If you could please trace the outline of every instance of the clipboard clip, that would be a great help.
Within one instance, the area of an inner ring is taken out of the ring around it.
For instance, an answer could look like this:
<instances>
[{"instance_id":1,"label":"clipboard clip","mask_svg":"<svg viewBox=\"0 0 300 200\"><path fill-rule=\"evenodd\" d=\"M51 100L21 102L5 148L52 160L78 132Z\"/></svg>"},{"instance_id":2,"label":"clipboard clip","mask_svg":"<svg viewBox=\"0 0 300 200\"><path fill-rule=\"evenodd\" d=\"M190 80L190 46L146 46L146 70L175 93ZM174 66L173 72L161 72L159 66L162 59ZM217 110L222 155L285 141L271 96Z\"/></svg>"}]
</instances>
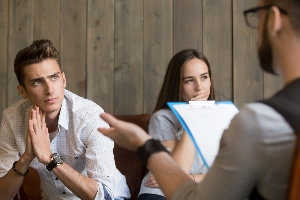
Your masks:
<instances>
[{"instance_id":1,"label":"clipboard clip","mask_svg":"<svg viewBox=\"0 0 300 200\"><path fill-rule=\"evenodd\" d=\"M216 107L215 101L213 100L209 100L207 101L189 101L189 105L194 108L198 108L209 107Z\"/></svg>"}]
</instances>

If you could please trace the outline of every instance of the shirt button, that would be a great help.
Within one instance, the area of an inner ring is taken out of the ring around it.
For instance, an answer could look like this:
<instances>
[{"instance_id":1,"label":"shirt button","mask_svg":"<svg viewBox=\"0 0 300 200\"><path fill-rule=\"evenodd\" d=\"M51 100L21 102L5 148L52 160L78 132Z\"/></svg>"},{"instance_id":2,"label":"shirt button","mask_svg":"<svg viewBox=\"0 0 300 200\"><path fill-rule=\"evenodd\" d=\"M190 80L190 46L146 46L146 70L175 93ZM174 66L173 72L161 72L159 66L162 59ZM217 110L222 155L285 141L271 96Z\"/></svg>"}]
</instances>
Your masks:
<instances>
[{"instance_id":1,"label":"shirt button","mask_svg":"<svg viewBox=\"0 0 300 200\"><path fill-rule=\"evenodd\" d=\"M59 178L57 177L54 179L59 180Z\"/></svg>"},{"instance_id":2,"label":"shirt button","mask_svg":"<svg viewBox=\"0 0 300 200\"><path fill-rule=\"evenodd\" d=\"M66 192L61 193L64 194L66 194Z\"/></svg>"}]
</instances>

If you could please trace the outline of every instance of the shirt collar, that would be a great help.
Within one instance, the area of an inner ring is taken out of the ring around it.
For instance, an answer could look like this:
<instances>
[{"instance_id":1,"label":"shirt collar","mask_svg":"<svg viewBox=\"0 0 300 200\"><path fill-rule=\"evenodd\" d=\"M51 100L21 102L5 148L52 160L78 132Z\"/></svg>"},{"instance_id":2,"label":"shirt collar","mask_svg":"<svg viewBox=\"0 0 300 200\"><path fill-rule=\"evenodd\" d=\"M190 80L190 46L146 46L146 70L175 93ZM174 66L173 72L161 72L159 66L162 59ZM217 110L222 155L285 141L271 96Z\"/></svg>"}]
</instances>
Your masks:
<instances>
[{"instance_id":1,"label":"shirt collar","mask_svg":"<svg viewBox=\"0 0 300 200\"><path fill-rule=\"evenodd\" d=\"M69 126L69 110L67 104L67 100L65 96L63 101L60 112L59 117L58 125L62 126L64 129L68 130Z\"/></svg>"}]
</instances>

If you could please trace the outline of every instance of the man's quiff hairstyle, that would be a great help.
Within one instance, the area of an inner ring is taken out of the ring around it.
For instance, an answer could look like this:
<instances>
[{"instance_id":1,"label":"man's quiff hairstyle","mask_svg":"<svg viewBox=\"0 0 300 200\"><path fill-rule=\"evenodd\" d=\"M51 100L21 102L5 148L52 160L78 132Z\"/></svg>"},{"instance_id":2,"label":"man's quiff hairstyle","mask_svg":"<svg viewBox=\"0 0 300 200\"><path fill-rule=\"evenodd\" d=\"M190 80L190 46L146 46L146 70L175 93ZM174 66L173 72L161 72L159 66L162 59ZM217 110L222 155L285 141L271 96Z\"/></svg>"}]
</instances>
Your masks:
<instances>
[{"instance_id":1,"label":"man's quiff hairstyle","mask_svg":"<svg viewBox=\"0 0 300 200\"><path fill-rule=\"evenodd\" d=\"M273 4L277 6L286 11L289 18L291 22L291 24L294 30L298 33L300 33L300 0L263 0L263 3L266 5L271 5Z\"/></svg>"},{"instance_id":2,"label":"man's quiff hairstyle","mask_svg":"<svg viewBox=\"0 0 300 200\"><path fill-rule=\"evenodd\" d=\"M24 80L24 68L28 65L39 63L47 59L51 59L56 60L60 68L61 66L60 59L60 55L56 48L55 48L50 40L42 39L40 40L35 40L30 46L23 49L18 52L14 61L14 71L17 77L17 79L20 85L24 87L26 91Z\"/></svg>"}]
</instances>

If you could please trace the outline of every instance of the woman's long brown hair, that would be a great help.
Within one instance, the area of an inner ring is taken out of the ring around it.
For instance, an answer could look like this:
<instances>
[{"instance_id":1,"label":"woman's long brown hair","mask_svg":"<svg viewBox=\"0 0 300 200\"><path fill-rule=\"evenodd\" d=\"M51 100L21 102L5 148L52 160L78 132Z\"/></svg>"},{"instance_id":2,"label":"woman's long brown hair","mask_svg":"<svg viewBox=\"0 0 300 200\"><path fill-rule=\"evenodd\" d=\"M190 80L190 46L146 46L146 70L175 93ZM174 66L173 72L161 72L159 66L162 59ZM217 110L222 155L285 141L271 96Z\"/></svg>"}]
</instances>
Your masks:
<instances>
[{"instance_id":1,"label":"woman's long brown hair","mask_svg":"<svg viewBox=\"0 0 300 200\"><path fill-rule=\"evenodd\" d=\"M168 108L167 103L168 102L177 102L182 101L181 96L180 87L181 89L181 76L182 68L187 61L193 59L193 58L197 58L205 62L208 68L208 71L211 83L210 91L210 95L207 100L214 100L215 98L215 94L213 82L210 65L204 54L194 49L186 49L181 51L174 55L172 59L170 60L160 92L157 101L155 108L153 112L153 113L163 108Z\"/></svg>"}]
</instances>

